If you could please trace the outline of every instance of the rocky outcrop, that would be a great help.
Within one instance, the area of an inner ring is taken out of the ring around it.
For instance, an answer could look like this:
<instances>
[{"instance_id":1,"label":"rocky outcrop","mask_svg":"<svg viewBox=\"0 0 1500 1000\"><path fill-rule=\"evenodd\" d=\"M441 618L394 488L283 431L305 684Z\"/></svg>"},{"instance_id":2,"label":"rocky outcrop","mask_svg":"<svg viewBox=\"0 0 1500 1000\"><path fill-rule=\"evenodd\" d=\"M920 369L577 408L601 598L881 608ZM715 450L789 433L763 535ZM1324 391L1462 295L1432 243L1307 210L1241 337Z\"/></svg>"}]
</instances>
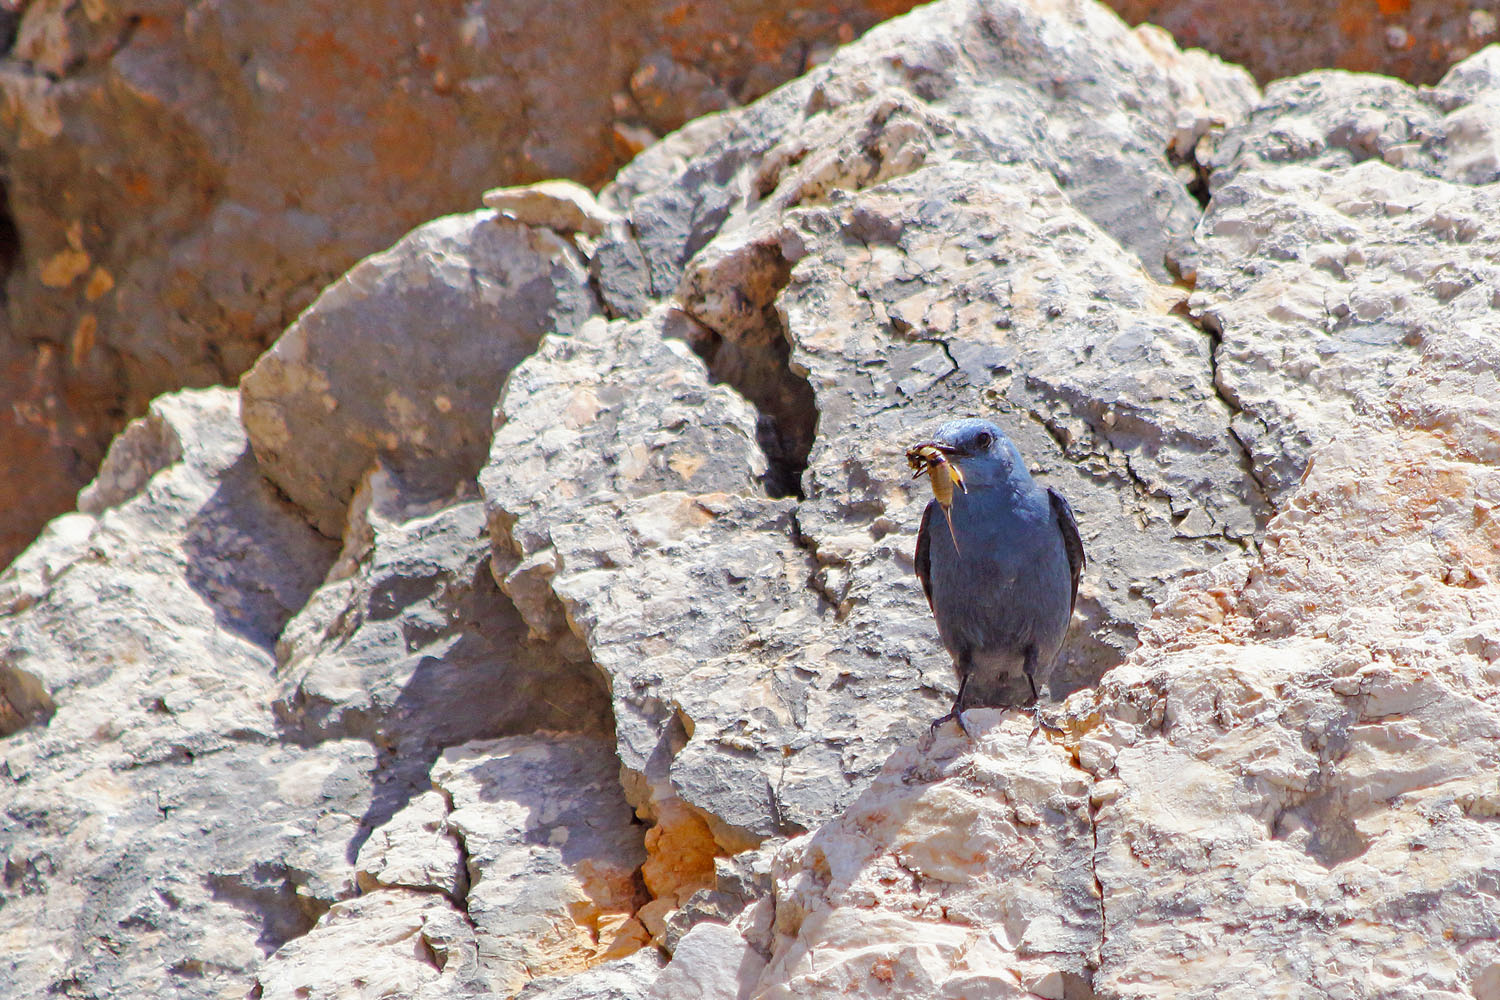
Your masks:
<instances>
[{"instance_id":1,"label":"rocky outcrop","mask_svg":"<svg viewBox=\"0 0 1500 1000\"><path fill-rule=\"evenodd\" d=\"M337 903L315 929L275 953L257 978L264 996L323 997L376 993L429 996L465 995L485 991L512 997L533 978L577 971L638 950L647 936L634 917L644 849L618 785L616 760L608 744L594 737L546 732L470 743L449 749L431 770L432 790L413 800L364 845L357 866L364 895Z\"/></svg>"},{"instance_id":2,"label":"rocky outcrop","mask_svg":"<svg viewBox=\"0 0 1500 1000\"><path fill-rule=\"evenodd\" d=\"M143 6L106 0L37 0L0 11L8 54L0 63L0 147L7 203L0 217L0 268L8 324L0 332L0 511L0 565L12 558L89 481L111 436L155 396L179 387L232 383L324 287L352 264L436 215L473 209L486 188L562 176L597 186L641 147L696 116L748 101L806 69L819 54L912 5L908 0L827 3L489 2L445 9L399 0L371 4L230 2L207 7L179 0Z\"/></svg>"},{"instance_id":3,"label":"rocky outcrop","mask_svg":"<svg viewBox=\"0 0 1500 1000\"><path fill-rule=\"evenodd\" d=\"M1030 738L1034 726L1021 715L979 709L969 719L983 734L976 742L947 726L936 739L904 748L888 760L881 774L845 814L779 852L772 898L774 915L766 942L772 961L746 993L769 998L894 994L906 996L1086 996L1105 930L1091 861L1096 846L1090 807L1091 782L1065 750ZM740 924L755 937L753 917ZM672 966L689 963L692 955L680 955Z\"/></svg>"},{"instance_id":4,"label":"rocky outcrop","mask_svg":"<svg viewBox=\"0 0 1500 1000\"><path fill-rule=\"evenodd\" d=\"M435 215L471 209L486 187L564 176L596 186L648 144L698 116L743 104L825 59L834 46L913 6L910 0L814 3L485 3L449 11L401 1L349 8L327 3L284 5L235 2L203 8L177 0L144 8L107 0L34 0L0 8L0 153L6 165L0 255L6 317L0 332L0 563L8 563L93 475L112 434L156 395L180 387L233 382L329 282L360 258ZM1127 21L1161 24L1180 40L1245 65L1262 81L1326 66L1388 73L1415 82L1433 82L1453 63L1499 37L1494 10L1449 0L1265 3L1250 8L1186 0L1116 0Z\"/></svg>"},{"instance_id":5,"label":"rocky outcrop","mask_svg":"<svg viewBox=\"0 0 1500 1000\"><path fill-rule=\"evenodd\" d=\"M1500 659L1500 407L1491 108L1500 98L1499 49L1473 57L1433 90L1326 73L1257 91L1245 74L1072 0L1041 5L949 0L888 24L755 105L699 121L644 153L592 202L562 187L494 193L491 210L434 222L353 271L313 303L240 388L164 396L120 438L84 499L1 578L0 725L5 733L1 980L9 993L463 997L1258 996L1304 989L1345 996L1497 995L1491 710ZM930 725L954 690L909 558L927 486L911 481L900 452L942 418L990 414L1074 505L1091 558L1066 656L1045 679L1054 731L998 709L973 712L974 739Z\"/></svg>"},{"instance_id":6,"label":"rocky outcrop","mask_svg":"<svg viewBox=\"0 0 1500 1000\"><path fill-rule=\"evenodd\" d=\"M374 750L363 740L336 740L305 749L282 742L275 717L272 644L294 610L306 601L333 555L332 548L260 476L240 425L236 396L224 389L160 398L116 443L78 512L62 520L8 573L4 635L6 688L30 691L29 725L4 740L4 926L7 994L40 995L53 988L88 994L215 993L244 982L266 955L309 930L334 901L355 891L355 875L343 846L357 834L370 800Z\"/></svg>"},{"instance_id":7,"label":"rocky outcrop","mask_svg":"<svg viewBox=\"0 0 1500 1000\"><path fill-rule=\"evenodd\" d=\"M542 633L569 623L614 686L621 759L647 816L685 802L727 852L809 828L851 802L887 757L951 700L950 666L935 647L909 559L925 486L906 481L900 451L923 426L951 413L1000 412L1030 457L1076 501L1094 563L1070 655L1048 680L1058 696L1092 682L1132 644L1134 629L1171 582L1251 543L1263 502L1214 386L1209 336L1174 311L1185 296L1164 284L1169 246L1189 239L1198 208L1170 161L1174 141L1190 152L1200 123L1241 113L1255 95L1243 74L1125 30L1098 7L1060 7L1044 19L1015 8L949 5L873 34L860 46L746 111L691 129L640 158L601 199L631 222L609 232L594 252L604 307L636 322L545 345L511 375L489 464L481 475L506 588ZM733 417L698 401L705 374L695 360L657 346L679 340L695 347L712 377L738 389L760 412ZM1046 24L1064 25L1080 43L1042 65L1032 35ZM764 496L746 495L759 470L753 452L721 472L724 461L748 449L752 427L769 461ZM1120 65L1130 93L1092 91L1087 84L1104 64ZM1054 108L1050 92L1076 79L1080 98ZM1133 212L1140 191L1155 192L1147 218ZM673 309L644 305L675 294Z\"/></svg>"},{"instance_id":8,"label":"rocky outcrop","mask_svg":"<svg viewBox=\"0 0 1500 1000\"><path fill-rule=\"evenodd\" d=\"M377 456L407 489L442 498L474 478L488 450L495 399L510 368L533 351L544 333L568 334L597 309L579 253L552 231L498 221L492 212L447 217L416 229L387 251L368 257L329 287L243 377L244 421L261 466L278 487L313 516L316 527L331 537L340 537L356 486ZM361 341L380 350L354 348Z\"/></svg>"}]
</instances>

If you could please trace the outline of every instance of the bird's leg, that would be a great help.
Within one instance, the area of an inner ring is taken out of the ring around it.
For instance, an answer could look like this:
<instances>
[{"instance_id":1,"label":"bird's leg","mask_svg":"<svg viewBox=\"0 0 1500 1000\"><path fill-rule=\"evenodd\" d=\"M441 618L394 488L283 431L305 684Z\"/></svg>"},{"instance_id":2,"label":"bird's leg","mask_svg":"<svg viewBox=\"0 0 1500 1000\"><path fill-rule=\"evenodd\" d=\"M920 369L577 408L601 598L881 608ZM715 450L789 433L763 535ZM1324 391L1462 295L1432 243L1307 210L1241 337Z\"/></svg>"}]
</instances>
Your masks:
<instances>
[{"instance_id":1,"label":"bird's leg","mask_svg":"<svg viewBox=\"0 0 1500 1000\"><path fill-rule=\"evenodd\" d=\"M1030 686L1031 692L1031 701L1030 706L1034 727L1028 739L1028 743L1035 738L1038 732L1045 730L1050 734L1062 735L1064 731L1060 728L1044 722L1041 716L1039 701L1039 694L1036 686L1034 674L1036 665L1036 650L1034 646L1028 646L1025 652L1023 664L1023 672Z\"/></svg>"},{"instance_id":2,"label":"bird's leg","mask_svg":"<svg viewBox=\"0 0 1500 1000\"><path fill-rule=\"evenodd\" d=\"M956 665L960 678L960 686L952 708L949 713L931 722L930 732L934 734L939 726L949 721L955 721L963 733L972 739L974 735L968 730L962 715L961 706L971 671L966 663L967 657L961 657L956 660Z\"/></svg>"}]
</instances>

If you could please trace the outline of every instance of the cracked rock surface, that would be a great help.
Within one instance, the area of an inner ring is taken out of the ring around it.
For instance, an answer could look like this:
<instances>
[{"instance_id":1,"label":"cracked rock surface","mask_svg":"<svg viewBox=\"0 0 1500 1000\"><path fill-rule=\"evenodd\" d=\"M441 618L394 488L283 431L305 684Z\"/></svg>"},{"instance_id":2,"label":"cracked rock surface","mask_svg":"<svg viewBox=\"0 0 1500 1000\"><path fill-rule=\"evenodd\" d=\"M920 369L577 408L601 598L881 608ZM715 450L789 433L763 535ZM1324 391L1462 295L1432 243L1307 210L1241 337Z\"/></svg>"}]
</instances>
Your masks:
<instances>
[{"instance_id":1,"label":"cracked rock surface","mask_svg":"<svg viewBox=\"0 0 1500 1000\"><path fill-rule=\"evenodd\" d=\"M490 438L490 420L499 388L511 367L531 352L544 332L568 333L597 309L578 252L553 232L503 221L489 211L440 219L416 229L390 249L365 259L326 289L316 301L241 380L245 424L262 470L278 487L313 516L315 525L331 538L340 536L355 487L376 456L412 491L443 497L473 478L483 460Z\"/></svg>"},{"instance_id":2,"label":"cracked rock surface","mask_svg":"<svg viewBox=\"0 0 1500 1000\"><path fill-rule=\"evenodd\" d=\"M1056 697L1091 683L1134 643L1134 631L1171 582L1249 546L1264 508L1212 381L1211 337L1175 312L1186 293L1165 282L1167 246L1190 236L1199 211L1170 160L1178 117L1237 116L1256 95L1243 73L1128 31L1096 7L1064 4L1042 16L1017 7L952 4L878 30L824 67L748 109L699 124L644 155L602 197L625 221L610 228L593 252L597 287L614 323L589 322L575 337L551 336L510 375L488 464L480 476L505 587L537 634L577 633L614 689L617 735L632 802L650 819L686 807L724 853L811 828L852 801L895 747L912 738L952 697L951 667L937 648L909 559L926 485L909 483L900 453L916 436L950 413L995 413L1043 474L1073 498L1093 561L1074 643L1048 680ZM1077 44L1043 58L1026 41L1055 28ZM1103 65L1120 67L1127 91L1094 86ZM1077 99L1058 105L1054 90L1073 88Z\"/></svg>"},{"instance_id":3,"label":"cracked rock surface","mask_svg":"<svg viewBox=\"0 0 1500 1000\"><path fill-rule=\"evenodd\" d=\"M946 2L889 23L757 104L698 120L640 155L592 204L559 187L496 194L515 218L484 211L428 224L330 287L241 387L163 396L121 435L81 500L0 578L0 993L7 995L505 998L1016 997L1500 997L1494 703L1500 690L1500 334L1496 50L1482 51L1429 90L1375 77L1316 74L1257 91L1245 74L1081 2ZM1047 677L1046 730L1019 713L973 711L974 738L928 724L950 704L955 681L912 572L911 551L928 484L911 480L901 453L943 419L990 415L1074 506L1091 560L1065 655Z\"/></svg>"}]
</instances>

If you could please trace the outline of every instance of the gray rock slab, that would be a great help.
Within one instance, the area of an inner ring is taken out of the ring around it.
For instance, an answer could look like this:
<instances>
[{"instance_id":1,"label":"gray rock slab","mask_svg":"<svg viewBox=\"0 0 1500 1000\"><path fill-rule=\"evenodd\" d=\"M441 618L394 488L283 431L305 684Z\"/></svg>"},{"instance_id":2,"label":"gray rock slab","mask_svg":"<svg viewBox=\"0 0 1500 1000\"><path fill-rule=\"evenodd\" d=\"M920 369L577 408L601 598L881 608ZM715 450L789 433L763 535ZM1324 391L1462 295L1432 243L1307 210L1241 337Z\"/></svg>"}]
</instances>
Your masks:
<instances>
[{"instance_id":1,"label":"gray rock slab","mask_svg":"<svg viewBox=\"0 0 1500 1000\"><path fill-rule=\"evenodd\" d=\"M549 976L532 980L517 996L516 1000L641 1000L659 975L665 959L655 949L645 948L625 958L602 964L568 976Z\"/></svg>"},{"instance_id":2,"label":"gray rock slab","mask_svg":"<svg viewBox=\"0 0 1500 1000\"><path fill-rule=\"evenodd\" d=\"M233 0L204 9L193 0L153 0L148 16L125 1L99 0L83 15L77 6L16 3L0 9L0 157L7 165L6 321L0 333L0 510L0 567L9 562L92 476L111 437L157 395L186 386L232 384L329 281L433 216L475 208L484 189L563 176L596 188L641 148L700 113L751 100L800 73L835 44L912 5L914 0L716 0L683 6L679 0L572 2L485 0L440 10L420 0L379 0L353 8L328 0L290 6Z\"/></svg>"},{"instance_id":3,"label":"gray rock slab","mask_svg":"<svg viewBox=\"0 0 1500 1000\"><path fill-rule=\"evenodd\" d=\"M238 399L226 390L202 390L163 397L121 436L95 483L80 498L84 513L68 519L8 578L13 614L0 625L7 666L37 678L55 701L72 707L35 734L39 747L89 741L102 718L113 719L100 754L110 759L167 760L224 749L239 738L269 739L275 728L261 701L270 680L271 646L292 614L306 601L334 558L334 549L260 477L238 418Z\"/></svg>"},{"instance_id":4,"label":"gray rock slab","mask_svg":"<svg viewBox=\"0 0 1500 1000\"><path fill-rule=\"evenodd\" d=\"M1035 5L940 3L871 36L761 104L704 120L643 155L600 200L599 237L570 247L483 214L435 222L331 292L276 358L275 391L167 396L123 435L79 505L0 579L1 994L343 996L367 988L425 996L607 996L1042 995L1229 995L1236 980L1379 993L1379 978L1483 996L1496 980L1490 696L1496 665L1497 212L1488 169L1497 62L1485 53L1430 92L1348 75L1279 83L1262 101L1241 75L1075 2ZM1092 560L1069 653L1046 681L1053 697L1074 691L1056 744L1016 714L976 712L976 739L926 728L954 691L909 555L928 485L910 480L901 451L959 412L996 417L1043 477L1073 499ZM495 260L530 260L532 279L504 290L475 259L484 241ZM529 332L497 342L489 325L531 301ZM397 338L411 363L357 349L363 335ZM261 476L261 453L296 507Z\"/></svg>"},{"instance_id":5,"label":"gray rock slab","mask_svg":"<svg viewBox=\"0 0 1500 1000\"><path fill-rule=\"evenodd\" d=\"M256 986L261 1000L327 1000L397 996L420 1000L452 1000L483 995L485 984L479 973L474 928L448 899L436 894L385 889L335 904L307 934L278 949L256 974Z\"/></svg>"},{"instance_id":6,"label":"gray rock slab","mask_svg":"<svg viewBox=\"0 0 1500 1000\"><path fill-rule=\"evenodd\" d=\"M672 961L655 981L646 996L650 1000L666 1000L689 996L712 1000L746 1000L755 995L755 986L767 963L738 932L723 924L704 922L696 925L685 934L674 950Z\"/></svg>"},{"instance_id":7,"label":"gray rock slab","mask_svg":"<svg viewBox=\"0 0 1500 1000\"><path fill-rule=\"evenodd\" d=\"M1487 50L1455 68L1439 87L1427 91L1378 77L1318 73L1275 85L1244 125L1225 134L1212 157L1214 194L1200 230L1198 284L1190 305L1217 334L1217 381L1236 410L1233 426L1273 500L1294 488L1313 450L1380 414L1394 384L1410 371L1438 355L1464 364L1466 331L1492 328L1500 273L1495 180L1500 174L1493 124L1500 99L1495 50Z\"/></svg>"},{"instance_id":8,"label":"gray rock slab","mask_svg":"<svg viewBox=\"0 0 1500 1000\"><path fill-rule=\"evenodd\" d=\"M683 341L662 334L683 324L680 315L663 309L641 323L591 321L574 337L549 337L513 373L498 413L490 460L479 477L494 540L496 574L537 638L556 638L570 631L548 586L560 559L553 549L552 530L606 497L650 495L666 489L693 492L750 492L766 465L755 443L755 415L748 405L730 389L711 386L704 368Z\"/></svg>"},{"instance_id":9,"label":"gray rock slab","mask_svg":"<svg viewBox=\"0 0 1500 1000\"><path fill-rule=\"evenodd\" d=\"M374 831L361 847L355 864L361 888L366 891L389 888L439 892L454 900L462 899L467 891L468 877L459 843L447 826L449 801L442 793L431 789L415 797L385 823Z\"/></svg>"},{"instance_id":10,"label":"gray rock slab","mask_svg":"<svg viewBox=\"0 0 1500 1000\"><path fill-rule=\"evenodd\" d=\"M712 387L702 362L670 336L672 314L660 312L637 323L595 324L576 337L550 339L516 370L503 403L490 464L480 476L498 538L510 537L511 551L497 550L496 568L511 567L504 584L538 631L572 628L612 685L619 754L630 778L632 802L654 816L654 801L675 795L704 812L725 845L740 846L819 816L850 792L844 768L857 772L878 766L886 727L912 729L913 705L905 718L894 707L922 697L919 668L890 666L879 678L867 678L853 666L879 654L932 660L911 621L876 647L846 650L850 663L828 664L832 641L813 642L807 630L832 623L836 613L813 583L813 564L798 542L793 503L759 496L757 477L763 467L749 407L726 387ZM807 688L836 689L851 684L858 688L848 702L826 702ZM863 697L882 708L878 723L855 707Z\"/></svg>"},{"instance_id":11,"label":"gray rock slab","mask_svg":"<svg viewBox=\"0 0 1500 1000\"><path fill-rule=\"evenodd\" d=\"M507 373L547 332L569 333L596 308L582 260L570 244L551 230L502 221L491 211L439 219L418 228L389 249L364 260L327 288L241 380L245 424L264 472L331 537L340 537L352 493L377 456L407 483L441 497L473 477L482 463L489 443L491 411Z\"/></svg>"},{"instance_id":12,"label":"gray rock slab","mask_svg":"<svg viewBox=\"0 0 1500 1000\"><path fill-rule=\"evenodd\" d=\"M1490 888L1496 877L1495 694L1500 677L1500 587L1494 582L1500 503L1500 430L1495 404L1472 397L1475 371L1443 362L1419 365L1384 412L1391 423L1319 447L1252 567L1230 568L1180 595L1159 619L1141 652L1103 682L1081 728L1080 761L1095 777L1097 847L1094 862L1107 914L1097 991L1130 999L1311 990L1323 995L1391 997L1483 995L1500 969L1500 905ZM1492 376L1500 362L1500 330L1470 336L1471 361Z\"/></svg>"},{"instance_id":13,"label":"gray rock slab","mask_svg":"<svg viewBox=\"0 0 1500 1000\"><path fill-rule=\"evenodd\" d=\"M263 745L244 739L221 751L130 767L77 747L65 782L28 757L26 736L9 739L0 851L8 861L0 935L7 943L0 979L9 998L42 998L70 989L87 995L162 995L211 997L248 992L255 969L274 950L305 933L334 902L358 891L345 851L358 834L369 796L375 755L363 741L332 742L311 750ZM72 707L64 704L56 718L65 719Z\"/></svg>"},{"instance_id":14,"label":"gray rock slab","mask_svg":"<svg viewBox=\"0 0 1500 1000\"><path fill-rule=\"evenodd\" d=\"M1132 33L1095 8L1064 4L1028 13L1018 7L951 4L882 27L814 73L741 113L720 141L696 158L670 146L641 157L604 196L628 213L654 283L676 274L682 307L709 332L698 339L715 373L743 390L774 420L818 427L802 485L809 501L798 514L804 536L823 562L825 590L859 601L892 577L867 566L857 532L914 531L922 488L896 483L902 449L943 416L979 413L1000 418L1044 477L1073 499L1098 571L1084 585L1083 621L1053 681L1058 695L1088 683L1132 646L1135 628L1172 581L1247 544L1267 510L1228 426L1232 414L1214 386L1211 337L1180 315L1187 292L1168 283L1164 257L1190 240L1199 213L1179 169L1214 123L1239 119L1259 95L1244 74L1198 54L1180 54L1149 33ZM789 379L804 378L810 391L800 415L723 361L720 340L764 366L774 365L778 343ZM811 444L807 430L787 436Z\"/></svg>"},{"instance_id":15,"label":"gray rock slab","mask_svg":"<svg viewBox=\"0 0 1500 1000\"><path fill-rule=\"evenodd\" d=\"M1031 741L1032 722L1024 713L977 709L970 714L974 740L948 726L923 743L900 748L849 809L811 834L792 840L776 854L771 959L746 995L769 998L899 995L920 998L983 996L1086 997L1106 927L1093 875L1094 836L1089 795L1091 781L1062 747Z\"/></svg>"},{"instance_id":16,"label":"gray rock slab","mask_svg":"<svg viewBox=\"0 0 1500 1000\"><path fill-rule=\"evenodd\" d=\"M904 160L909 168L922 162L928 144L970 146L972 158L1008 164L1030 164L1054 176L1077 209L1139 260L1152 277L1166 278L1163 255L1173 241L1190 235L1200 211L1166 159L1181 119L1238 119L1260 95L1247 73L1200 53L1182 53L1154 32L1132 32L1099 5L1071 2L1033 4L943 3L886 23L815 70L746 108L716 117L688 140L663 142L635 159L601 195L602 202L631 215L631 233L646 263L655 297L670 295L688 260L750 203L767 197L782 166L800 166L810 195L848 186L851 177L872 184ZM896 116L900 142L874 132L844 136L844 146L831 148L824 123L838 120L840 112L874 97L907 95L909 108Z\"/></svg>"}]
</instances>

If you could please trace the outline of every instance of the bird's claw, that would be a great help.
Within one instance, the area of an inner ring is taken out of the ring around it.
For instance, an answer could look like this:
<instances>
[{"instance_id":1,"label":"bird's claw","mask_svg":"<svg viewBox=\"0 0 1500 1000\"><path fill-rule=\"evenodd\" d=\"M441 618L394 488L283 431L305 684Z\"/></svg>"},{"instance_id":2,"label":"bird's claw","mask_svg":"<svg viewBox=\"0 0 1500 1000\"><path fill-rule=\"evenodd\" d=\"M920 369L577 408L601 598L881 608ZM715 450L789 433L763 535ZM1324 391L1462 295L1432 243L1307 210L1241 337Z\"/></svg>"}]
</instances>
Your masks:
<instances>
[{"instance_id":1,"label":"bird's claw","mask_svg":"<svg viewBox=\"0 0 1500 1000\"><path fill-rule=\"evenodd\" d=\"M1062 728L1043 721L1041 713L1038 707L1032 706L1033 729L1028 739L1028 744L1033 741L1039 732L1045 731L1049 736L1066 736L1066 731Z\"/></svg>"},{"instance_id":2,"label":"bird's claw","mask_svg":"<svg viewBox=\"0 0 1500 1000\"><path fill-rule=\"evenodd\" d=\"M929 732L930 736L935 737L936 731L942 724L951 721L955 722L963 734L970 739L974 739L974 734L969 730L959 707L956 704L950 712L934 720L931 724Z\"/></svg>"}]
</instances>

